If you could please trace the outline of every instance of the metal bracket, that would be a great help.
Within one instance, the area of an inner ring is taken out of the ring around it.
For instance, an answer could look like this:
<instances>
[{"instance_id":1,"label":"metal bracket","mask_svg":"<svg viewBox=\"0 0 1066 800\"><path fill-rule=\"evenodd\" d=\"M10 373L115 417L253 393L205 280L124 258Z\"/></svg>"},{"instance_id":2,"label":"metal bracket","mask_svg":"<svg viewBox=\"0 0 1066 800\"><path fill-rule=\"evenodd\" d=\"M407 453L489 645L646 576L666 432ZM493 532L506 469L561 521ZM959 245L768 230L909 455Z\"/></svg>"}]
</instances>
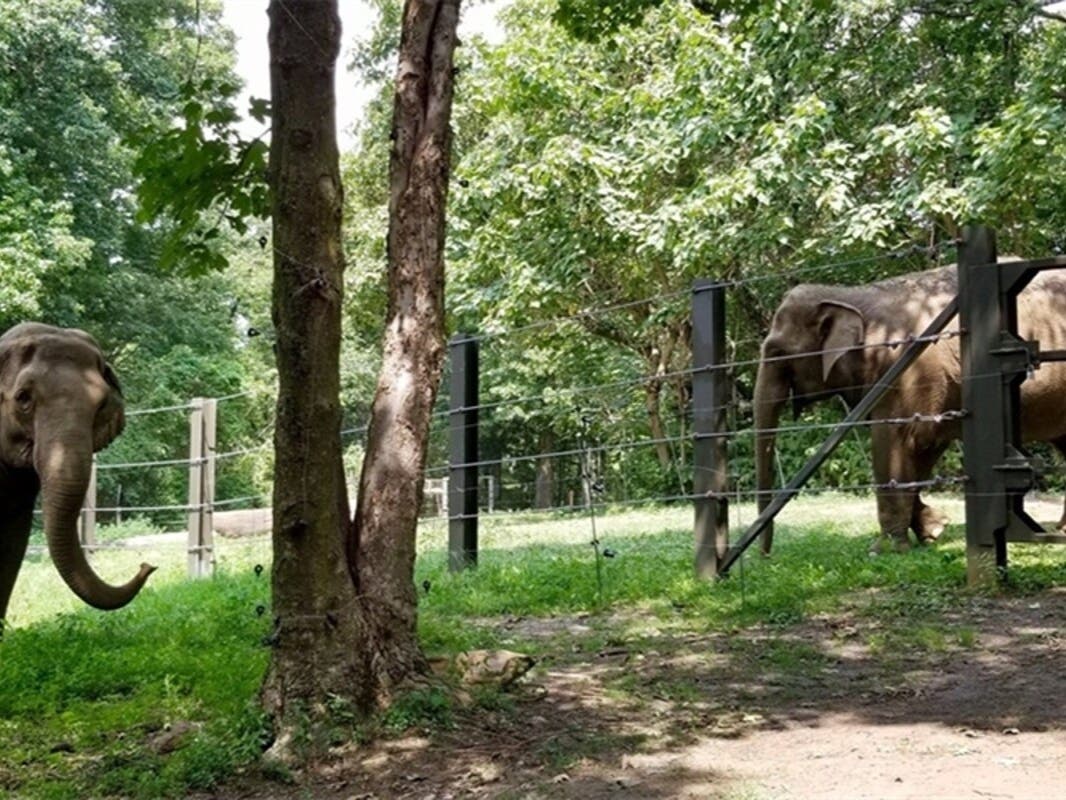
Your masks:
<instances>
[{"instance_id":1,"label":"metal bracket","mask_svg":"<svg viewBox=\"0 0 1066 800\"><path fill-rule=\"evenodd\" d=\"M998 346L990 350L989 354L999 359L1001 364L1000 369L1006 375L1015 375L1024 373L1029 377L1040 364L1040 353L1039 342L1024 340L1010 332L1002 331L999 338Z\"/></svg>"},{"instance_id":2,"label":"metal bracket","mask_svg":"<svg viewBox=\"0 0 1066 800\"><path fill-rule=\"evenodd\" d=\"M992 468L997 472L1002 474L1002 485L1010 492L1027 493L1033 486L1037 472L1030 457L1008 443L1007 448L1007 457L1004 463L996 465Z\"/></svg>"}]
</instances>

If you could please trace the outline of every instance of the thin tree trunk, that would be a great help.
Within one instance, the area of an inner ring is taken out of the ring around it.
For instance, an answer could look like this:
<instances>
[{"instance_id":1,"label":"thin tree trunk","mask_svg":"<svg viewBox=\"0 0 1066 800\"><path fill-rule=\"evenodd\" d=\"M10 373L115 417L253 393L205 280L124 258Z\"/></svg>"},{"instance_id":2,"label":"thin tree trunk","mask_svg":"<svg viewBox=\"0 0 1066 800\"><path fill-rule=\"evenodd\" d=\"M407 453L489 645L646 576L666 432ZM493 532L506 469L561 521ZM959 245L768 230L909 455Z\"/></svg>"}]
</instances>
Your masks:
<instances>
[{"instance_id":1,"label":"thin tree trunk","mask_svg":"<svg viewBox=\"0 0 1066 800\"><path fill-rule=\"evenodd\" d=\"M645 383L645 389L644 398L646 411L648 415L650 431L652 438L655 442L654 447L662 470L673 470L673 460L669 444L666 440L666 433L661 414L661 395L662 383L657 380L652 380Z\"/></svg>"},{"instance_id":2,"label":"thin tree trunk","mask_svg":"<svg viewBox=\"0 0 1066 800\"><path fill-rule=\"evenodd\" d=\"M444 352L444 267L445 207L450 165L453 63L460 0L406 0L397 76L390 160L390 222L388 238L388 306L381 372L374 400L350 552L350 558L372 646L373 685L378 703L387 703L395 688L425 672L426 664L416 636L416 600L413 579L418 508L421 504L430 419L441 375Z\"/></svg>"},{"instance_id":3,"label":"thin tree trunk","mask_svg":"<svg viewBox=\"0 0 1066 800\"><path fill-rule=\"evenodd\" d=\"M534 509L548 509L554 506L554 486L555 482L554 457L543 455L553 452L555 445L555 437L551 431L545 431L540 434L539 441L539 455L536 461L536 467Z\"/></svg>"},{"instance_id":4,"label":"thin tree trunk","mask_svg":"<svg viewBox=\"0 0 1066 800\"><path fill-rule=\"evenodd\" d=\"M272 660L262 693L264 707L274 718L276 738L272 754L287 761L300 759L295 735L327 717L327 698L345 698L358 708L367 706L368 671L363 649L364 631L354 588L344 557L349 524L341 458L339 388L339 353L344 262L341 245L342 194L334 118L333 72L340 45L340 23L335 0L273 0L269 5L273 126L270 160L271 168L274 263L273 319L276 331L279 386L276 422L272 584L274 623Z\"/></svg>"}]
</instances>

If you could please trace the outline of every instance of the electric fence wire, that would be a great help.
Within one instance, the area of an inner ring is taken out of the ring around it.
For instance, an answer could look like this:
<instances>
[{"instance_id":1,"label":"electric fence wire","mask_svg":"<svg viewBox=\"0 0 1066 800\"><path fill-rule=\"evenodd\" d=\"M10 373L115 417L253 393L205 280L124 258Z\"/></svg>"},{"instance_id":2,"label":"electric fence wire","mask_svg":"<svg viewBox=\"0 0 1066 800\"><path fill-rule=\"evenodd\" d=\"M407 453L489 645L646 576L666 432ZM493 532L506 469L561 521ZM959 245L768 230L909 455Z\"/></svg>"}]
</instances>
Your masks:
<instances>
[{"instance_id":1,"label":"electric fence wire","mask_svg":"<svg viewBox=\"0 0 1066 800\"><path fill-rule=\"evenodd\" d=\"M803 267L785 272L723 280L715 285L722 288L731 289L769 281L790 281L796 276L849 268L905 258L912 255L925 254L931 259L959 244L956 240L946 240L933 245L916 243L873 255ZM642 298L596 308L584 309L574 313L497 331L466 335L456 342L484 341L522 334L562 324L662 302L691 296L692 288L670 291Z\"/></svg>"},{"instance_id":2,"label":"electric fence wire","mask_svg":"<svg viewBox=\"0 0 1066 800\"><path fill-rule=\"evenodd\" d=\"M738 369L775 361L827 354L843 353L877 347L896 347L917 341L931 343L960 336L959 331L949 331L926 337L910 336L902 339L756 359L738 360L696 368L656 373L622 381L565 388L558 391L572 395L644 385L651 381L666 381L708 370ZM945 242L931 248L923 245L914 245L874 256L813 266L782 274L766 275L723 282L726 289L769 280L789 279L796 275L860 265L926 252L930 257L957 243ZM677 298L690 294L688 289L596 309L589 309L570 316L475 337L479 339L500 338L510 333L524 332L548 325ZM596 451L601 452L691 441L706 437L749 435L756 432L751 428L707 434L665 437L596 446ZM427 476L460 467L506 466L526 461L572 456L581 451L566 450L490 459L466 464L433 467L426 471ZM847 424L854 429L877 425L901 425L922 422L938 423L961 418L963 412L948 411L938 414L918 414L903 418L863 420ZM489 410L532 402L548 402L543 393L526 397L503 399L466 408L441 410L432 414L434 418L449 417L458 411ZM154 461L100 464L97 469L126 469L194 464L189 459L166 459ZM840 427L842 423L814 423L763 429L762 433L794 432L806 429ZM191 409L192 402L178 405L130 411L127 417ZM218 459L237 457L266 449L270 442L219 454ZM146 510L184 508L172 506L126 507L114 510ZM341 436L366 433L367 425L341 430ZM228 400L255 394L251 390L224 396L217 400ZM683 496L654 498L659 501L677 500ZM806 395L797 395L792 399L806 399ZM875 483L861 488L879 488ZM230 501L220 501L213 505L221 505Z\"/></svg>"},{"instance_id":3,"label":"electric fence wire","mask_svg":"<svg viewBox=\"0 0 1066 800\"><path fill-rule=\"evenodd\" d=\"M883 483L874 482L836 486L811 487L795 490L795 494L822 494L868 492L872 491L897 492L908 495L915 490L935 488L963 484L966 480L966 476L938 476L927 480L915 481L891 481ZM633 498L626 500L605 500L592 503L592 507L597 511L633 507L640 507L658 504L666 505L683 501L688 502L716 497L726 499L738 497L756 499L760 496L776 494L778 490L752 490L731 490L720 494L687 492L646 498ZM502 509L498 509L490 513L483 511L476 513L449 513L446 518L449 522L476 518L483 519L513 516L514 512ZM554 506L543 511L551 514L588 512L589 506L584 501ZM520 513L529 513L526 509Z\"/></svg>"},{"instance_id":4,"label":"electric fence wire","mask_svg":"<svg viewBox=\"0 0 1066 800\"><path fill-rule=\"evenodd\" d=\"M912 336L880 342L804 351L765 358L745 359L642 375L630 379L562 388L553 390L556 395L581 395L640 386L655 382L659 383L712 371L730 370L823 355L835 355L874 349L892 349L914 343L934 344L938 342L957 338L962 334L957 331L947 331L928 336ZM533 402L549 403L559 397L547 397L545 391L534 395L502 399L436 412L432 416L439 418L458 413L474 411L490 411L503 407L519 406ZM843 390L860 387L842 387Z\"/></svg>"},{"instance_id":5,"label":"electric fence wire","mask_svg":"<svg viewBox=\"0 0 1066 800\"><path fill-rule=\"evenodd\" d=\"M810 423L781 426L759 430L751 427L704 434L690 434L686 436L672 436L597 445L597 452L629 449L698 440L702 438L728 438L761 434L793 433L811 429L832 429L844 426L855 429L870 428L880 425L904 425L920 423L938 423L961 420L966 412L950 410L934 414L916 414L903 417L861 420L846 424L842 422ZM580 452L577 448L543 453L535 453L481 460L477 462L429 467L426 471L427 478L442 475L455 468L505 466L548 458L570 457ZM98 470L188 466L198 460L180 459L166 459L155 461L115 463L102 463L97 466ZM263 444L219 454L216 458L224 459L266 450L270 445L270 441ZM122 511L155 510L152 506L142 507L122 507ZM344 430L342 434L365 432L366 426ZM806 399L808 395L795 395L792 399ZM971 380L987 376L975 375L967 377ZM940 381L931 381L926 385L935 385ZM207 458L200 458L199 463L205 463ZM864 385L855 385L854 389L861 389ZM920 383L914 388L922 388Z\"/></svg>"}]
</instances>

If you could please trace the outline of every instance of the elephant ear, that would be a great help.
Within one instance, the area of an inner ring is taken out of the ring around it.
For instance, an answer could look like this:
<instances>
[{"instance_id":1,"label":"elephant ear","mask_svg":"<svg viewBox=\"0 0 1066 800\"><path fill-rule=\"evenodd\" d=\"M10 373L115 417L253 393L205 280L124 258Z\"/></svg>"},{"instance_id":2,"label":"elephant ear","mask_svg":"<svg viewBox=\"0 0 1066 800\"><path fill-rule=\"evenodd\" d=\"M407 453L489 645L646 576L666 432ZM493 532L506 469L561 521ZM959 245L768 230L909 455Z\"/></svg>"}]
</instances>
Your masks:
<instances>
[{"instance_id":1,"label":"elephant ear","mask_svg":"<svg viewBox=\"0 0 1066 800\"><path fill-rule=\"evenodd\" d=\"M827 382L834 366L846 352L850 348L861 346L865 340L866 321L861 311L853 305L839 301L825 301L820 304L820 323L822 334L822 356L823 380Z\"/></svg>"},{"instance_id":2,"label":"elephant ear","mask_svg":"<svg viewBox=\"0 0 1066 800\"><path fill-rule=\"evenodd\" d=\"M109 363L104 362L102 368L102 375L109 386L122 395L122 389L118 377Z\"/></svg>"}]
</instances>

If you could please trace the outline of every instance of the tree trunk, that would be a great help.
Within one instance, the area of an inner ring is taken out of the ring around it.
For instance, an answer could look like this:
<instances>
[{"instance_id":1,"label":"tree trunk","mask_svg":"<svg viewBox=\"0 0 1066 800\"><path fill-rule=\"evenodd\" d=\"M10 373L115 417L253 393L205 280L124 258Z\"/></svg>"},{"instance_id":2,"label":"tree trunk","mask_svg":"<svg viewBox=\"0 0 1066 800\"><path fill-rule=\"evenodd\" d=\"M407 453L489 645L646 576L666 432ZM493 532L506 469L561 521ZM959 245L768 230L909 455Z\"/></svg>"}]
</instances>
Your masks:
<instances>
[{"instance_id":1,"label":"tree trunk","mask_svg":"<svg viewBox=\"0 0 1066 800\"><path fill-rule=\"evenodd\" d=\"M649 380L644 384L645 394L644 392L645 407L648 417L651 436L655 443L654 447L661 467L664 471L673 471L673 459L669 443L665 440L667 436L661 414L661 395L662 385L660 380Z\"/></svg>"},{"instance_id":2,"label":"tree trunk","mask_svg":"<svg viewBox=\"0 0 1066 800\"><path fill-rule=\"evenodd\" d=\"M350 520L342 465L339 356L344 262L341 244L342 195L334 118L333 72L341 38L336 0L272 0L269 11L273 116L271 155L275 264L273 311L276 330L279 386L275 440L276 460L273 542L274 649L262 702L275 721L274 757L296 762L317 749L338 701L360 714L387 705L397 687L426 670L416 636L413 576L417 515L420 507L430 419L444 356L443 269L444 215L450 153L452 66L459 0L407 0L404 13L394 117L394 147L390 164L389 299L382 371L375 396L356 516ZM300 735L311 734L309 752L299 751Z\"/></svg>"},{"instance_id":3,"label":"tree trunk","mask_svg":"<svg viewBox=\"0 0 1066 800\"><path fill-rule=\"evenodd\" d=\"M342 463L339 358L343 272L341 237L342 195L334 116L333 71L340 44L340 23L335 0L273 0L269 7L273 125L270 164L273 205L274 282L272 312L275 327L279 390L276 414L272 592L275 629L271 638L274 648L261 699L276 723L273 755L287 762L300 759L295 735L326 719L328 698L346 698L356 707L367 706L368 675L363 643L365 634L345 556L349 522Z\"/></svg>"},{"instance_id":4,"label":"tree trunk","mask_svg":"<svg viewBox=\"0 0 1066 800\"><path fill-rule=\"evenodd\" d=\"M539 441L539 455L536 462L534 509L548 509L554 507L554 485L555 481L554 456L544 455L553 452L555 445L555 437L551 431L545 431L540 434Z\"/></svg>"},{"instance_id":5,"label":"tree trunk","mask_svg":"<svg viewBox=\"0 0 1066 800\"><path fill-rule=\"evenodd\" d=\"M390 220L388 238L388 304L381 372L374 399L350 553L351 563L372 648L373 687L378 703L387 703L394 689L427 670L416 636L416 599L413 577L418 509L421 505L429 428L444 358L444 268L445 208L450 164L453 63L460 0L406 0L397 74L390 160Z\"/></svg>"}]
</instances>

